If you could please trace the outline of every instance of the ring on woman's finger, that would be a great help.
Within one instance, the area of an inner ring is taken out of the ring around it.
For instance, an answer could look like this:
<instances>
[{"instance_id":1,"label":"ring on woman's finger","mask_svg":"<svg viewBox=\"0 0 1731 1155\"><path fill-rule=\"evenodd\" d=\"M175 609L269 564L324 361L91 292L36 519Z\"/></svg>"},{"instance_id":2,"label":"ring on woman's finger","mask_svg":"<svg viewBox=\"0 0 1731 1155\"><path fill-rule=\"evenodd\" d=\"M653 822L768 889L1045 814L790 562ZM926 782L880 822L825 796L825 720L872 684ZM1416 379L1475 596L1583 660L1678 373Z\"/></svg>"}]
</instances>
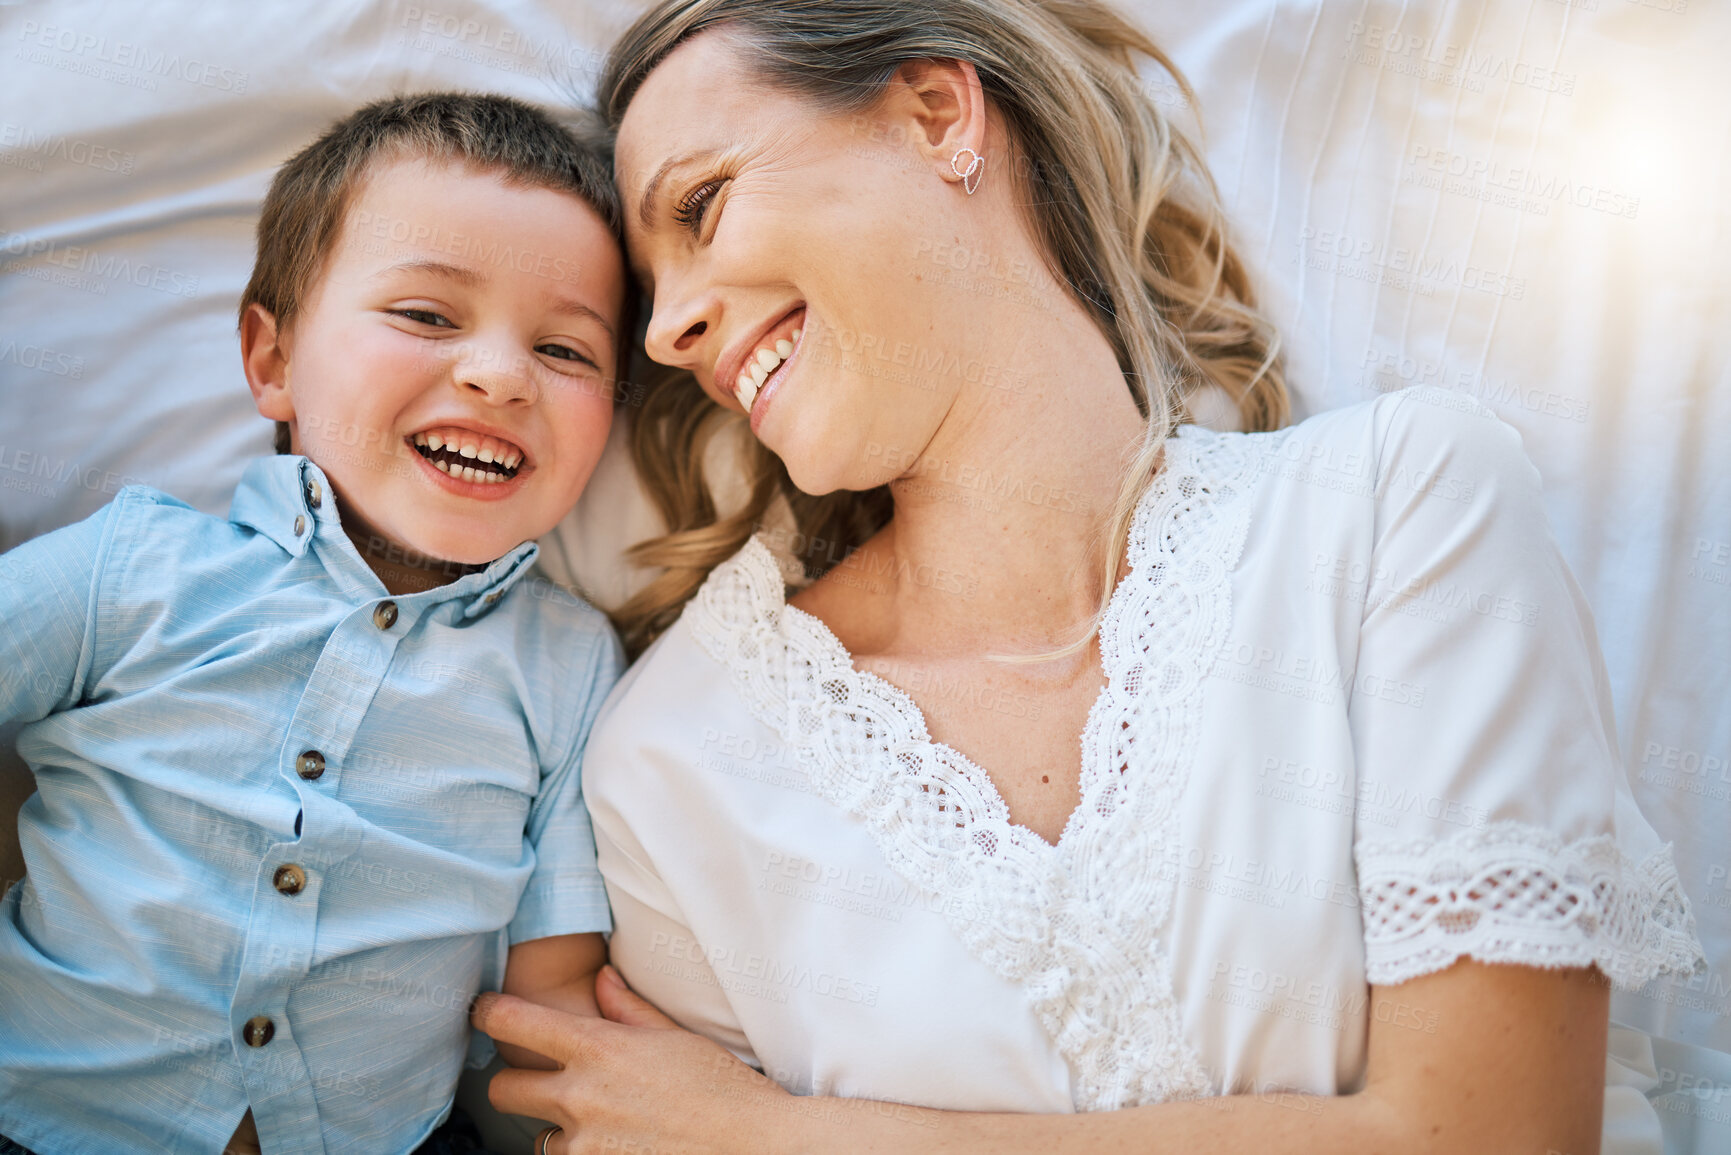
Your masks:
<instances>
[{"instance_id":1,"label":"ring on woman's finger","mask_svg":"<svg viewBox=\"0 0 1731 1155\"><path fill-rule=\"evenodd\" d=\"M546 1129L540 1133L536 1147L537 1155L548 1155L549 1149L548 1144L553 1137L562 1132L562 1127L556 1125Z\"/></svg>"}]
</instances>

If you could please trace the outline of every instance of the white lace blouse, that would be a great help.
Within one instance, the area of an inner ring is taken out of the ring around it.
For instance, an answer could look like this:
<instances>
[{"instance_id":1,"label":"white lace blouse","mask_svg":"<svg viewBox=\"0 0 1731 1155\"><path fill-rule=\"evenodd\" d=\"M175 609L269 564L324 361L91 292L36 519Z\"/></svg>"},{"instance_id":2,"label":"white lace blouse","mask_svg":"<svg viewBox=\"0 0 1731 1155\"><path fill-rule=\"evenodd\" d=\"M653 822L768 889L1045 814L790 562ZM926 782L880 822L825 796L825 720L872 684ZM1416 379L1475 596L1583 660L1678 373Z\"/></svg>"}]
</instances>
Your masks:
<instances>
[{"instance_id":1,"label":"white lace blouse","mask_svg":"<svg viewBox=\"0 0 1731 1155\"><path fill-rule=\"evenodd\" d=\"M1436 1013L1411 999L1370 1004L1369 984L1395 985L1463 958L1551 967L1595 964L1624 988L1694 963L1700 950L1671 855L1634 806L1616 750L1607 687L1589 613L1545 526L1538 478L1513 431L1468 398L1413 390L1256 436L1182 428L1138 510L1129 562L1100 631L1106 685L1081 734L1081 801L1055 846L1012 822L985 770L929 736L920 709L896 686L859 670L821 622L788 604L778 561L758 540L715 571L678 622L624 679L594 730L583 779L616 923L611 958L631 984L683 1024L724 1043L790 1089L969 1110L1082 1111L1249 1090L1347 1093L1363 1083L1369 1016L1418 1032L1436 1031ZM1025 712L1037 702L974 703Z\"/></svg>"}]
</instances>

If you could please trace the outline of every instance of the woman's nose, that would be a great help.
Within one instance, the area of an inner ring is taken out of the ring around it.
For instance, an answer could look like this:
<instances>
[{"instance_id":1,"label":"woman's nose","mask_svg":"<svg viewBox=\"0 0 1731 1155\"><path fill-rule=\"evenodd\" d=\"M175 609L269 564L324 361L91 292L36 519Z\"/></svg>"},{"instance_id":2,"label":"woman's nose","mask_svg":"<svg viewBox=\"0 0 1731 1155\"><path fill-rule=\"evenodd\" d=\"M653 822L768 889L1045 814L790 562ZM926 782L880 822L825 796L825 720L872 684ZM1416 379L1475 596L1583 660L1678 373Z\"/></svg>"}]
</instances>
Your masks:
<instances>
[{"instance_id":1,"label":"woman's nose","mask_svg":"<svg viewBox=\"0 0 1731 1155\"><path fill-rule=\"evenodd\" d=\"M695 371L699 369L707 336L718 328L720 308L717 299L709 292L682 294L664 283L657 285L645 338L646 353L657 362Z\"/></svg>"}]
</instances>

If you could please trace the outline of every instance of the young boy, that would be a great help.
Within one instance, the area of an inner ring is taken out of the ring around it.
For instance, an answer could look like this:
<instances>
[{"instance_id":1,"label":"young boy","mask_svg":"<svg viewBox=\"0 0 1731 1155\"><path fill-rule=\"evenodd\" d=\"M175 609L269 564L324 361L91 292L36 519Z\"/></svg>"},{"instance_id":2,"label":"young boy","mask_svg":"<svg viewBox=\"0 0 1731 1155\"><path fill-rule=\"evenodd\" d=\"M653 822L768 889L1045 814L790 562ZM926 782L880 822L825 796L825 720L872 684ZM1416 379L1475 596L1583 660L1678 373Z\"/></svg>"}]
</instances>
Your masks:
<instances>
[{"instance_id":1,"label":"young boy","mask_svg":"<svg viewBox=\"0 0 1731 1155\"><path fill-rule=\"evenodd\" d=\"M621 669L620 650L602 614L529 573L535 544L576 502L607 440L626 293L617 201L604 155L526 104L492 96L434 95L379 101L342 121L278 172L260 220L257 267L240 306L243 365L260 413L278 422L280 456L251 463L224 522L150 489L129 488L93 517L0 555L0 721L26 721L17 744L38 782L19 819L27 873L0 908L0 1151L128 1151L407 1152L447 1115L469 1035L466 1010L477 990L502 989L590 1014L609 916L579 782L579 759L593 715Z\"/></svg>"}]
</instances>

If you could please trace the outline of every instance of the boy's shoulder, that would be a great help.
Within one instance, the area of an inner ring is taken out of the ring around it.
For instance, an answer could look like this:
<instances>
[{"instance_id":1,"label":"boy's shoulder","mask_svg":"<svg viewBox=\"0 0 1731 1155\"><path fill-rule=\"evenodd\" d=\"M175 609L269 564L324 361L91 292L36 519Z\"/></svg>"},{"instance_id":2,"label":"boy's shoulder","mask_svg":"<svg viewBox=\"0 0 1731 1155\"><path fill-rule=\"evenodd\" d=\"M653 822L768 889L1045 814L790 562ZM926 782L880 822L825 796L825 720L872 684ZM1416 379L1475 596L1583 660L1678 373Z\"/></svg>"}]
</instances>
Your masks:
<instances>
[{"instance_id":1,"label":"boy's shoulder","mask_svg":"<svg viewBox=\"0 0 1731 1155\"><path fill-rule=\"evenodd\" d=\"M552 580L534 565L509 588L493 616L504 615L515 624L516 648L526 670L544 663L568 675L582 668L597 669L609 684L624 667L623 649L606 614L578 594ZM560 686L562 692L578 692L579 686Z\"/></svg>"},{"instance_id":2,"label":"boy's shoulder","mask_svg":"<svg viewBox=\"0 0 1731 1155\"><path fill-rule=\"evenodd\" d=\"M537 565L533 565L508 591L505 604L499 607L521 618L550 625L575 625L587 631L601 630L611 632L611 627L605 614L586 599L569 588L554 581Z\"/></svg>"},{"instance_id":3,"label":"boy's shoulder","mask_svg":"<svg viewBox=\"0 0 1731 1155\"><path fill-rule=\"evenodd\" d=\"M177 520L190 519L226 523L226 519L219 518L199 510L187 502L168 493L145 484L131 484L120 489L108 505L112 510L136 516L158 516Z\"/></svg>"},{"instance_id":4,"label":"boy's shoulder","mask_svg":"<svg viewBox=\"0 0 1731 1155\"><path fill-rule=\"evenodd\" d=\"M132 536L135 545L148 545L148 552L168 558L192 559L204 554L221 555L254 544L259 537L273 537L234 506L226 515L206 512L173 495L150 486L141 484L123 487L104 510L115 534ZM235 492L237 502L245 488L244 482Z\"/></svg>"},{"instance_id":5,"label":"boy's shoulder","mask_svg":"<svg viewBox=\"0 0 1731 1155\"><path fill-rule=\"evenodd\" d=\"M158 532L170 534L182 546L189 546L210 532L232 533L235 528L227 519L207 513L168 493L145 484L133 484L121 488L111 499L82 522L67 527L62 532L92 531L111 538ZM51 543L56 535L48 535Z\"/></svg>"}]
</instances>

